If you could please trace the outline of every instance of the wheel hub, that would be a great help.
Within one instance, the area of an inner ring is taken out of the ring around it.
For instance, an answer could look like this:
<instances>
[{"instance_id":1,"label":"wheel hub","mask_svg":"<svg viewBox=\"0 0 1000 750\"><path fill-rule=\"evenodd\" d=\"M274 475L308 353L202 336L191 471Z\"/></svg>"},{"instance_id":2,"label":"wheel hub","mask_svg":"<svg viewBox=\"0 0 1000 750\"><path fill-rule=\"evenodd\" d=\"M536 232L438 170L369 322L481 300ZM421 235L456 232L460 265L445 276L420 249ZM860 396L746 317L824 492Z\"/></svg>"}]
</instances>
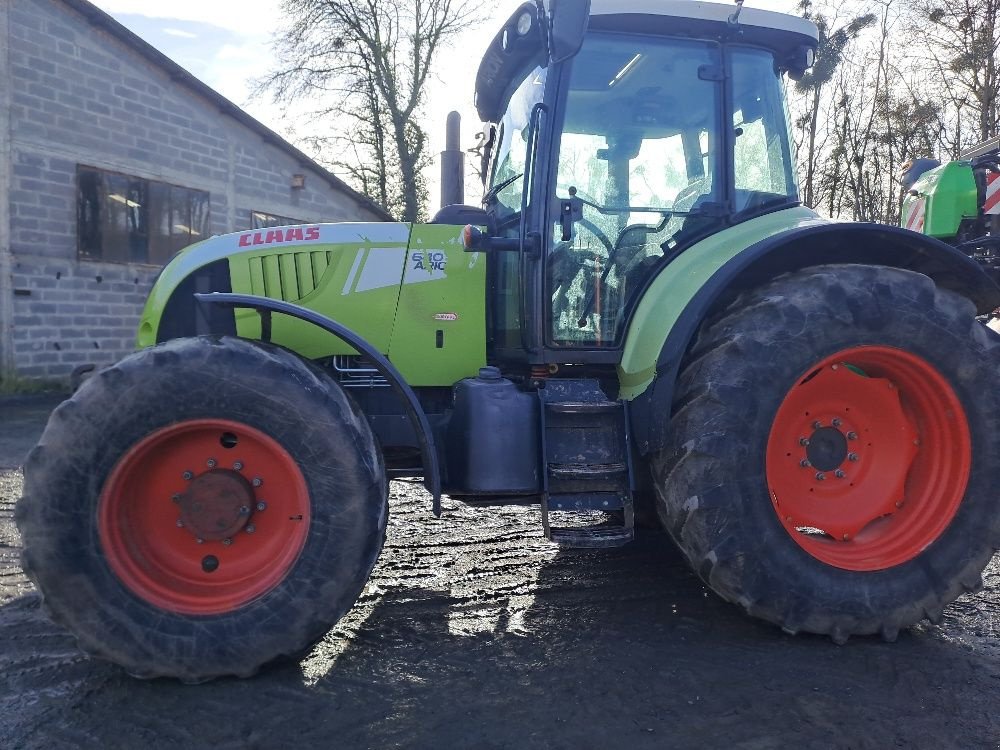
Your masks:
<instances>
[{"instance_id":1,"label":"wheel hub","mask_svg":"<svg viewBox=\"0 0 1000 750\"><path fill-rule=\"evenodd\" d=\"M824 358L792 385L776 411L767 445L766 474L773 507L781 523L796 542L820 561L849 570L880 570L911 560L933 542L953 517L965 491L971 458L969 431L962 407L950 384L925 360L904 350L880 346L857 346Z\"/></svg>"},{"instance_id":2,"label":"wheel hub","mask_svg":"<svg viewBox=\"0 0 1000 750\"><path fill-rule=\"evenodd\" d=\"M310 494L301 470L286 449L272 437L248 425L222 418L190 419L166 426L144 437L120 458L106 481L99 500L98 521L102 549L113 572L131 592L147 602L168 611L209 616L230 611L256 599L274 587L290 572L306 542L310 521Z\"/></svg>"},{"instance_id":3,"label":"wheel hub","mask_svg":"<svg viewBox=\"0 0 1000 750\"><path fill-rule=\"evenodd\" d=\"M251 483L236 471L216 469L205 473L192 480L187 491L181 494L179 502L181 520L188 531L199 539L212 541L230 538L243 529L247 524L256 502Z\"/></svg>"},{"instance_id":4,"label":"wheel hub","mask_svg":"<svg viewBox=\"0 0 1000 750\"><path fill-rule=\"evenodd\" d=\"M813 432L808 441L806 452L807 459L813 467L822 472L832 471L840 467L847 460L848 450L847 436L835 427L821 427Z\"/></svg>"}]
</instances>

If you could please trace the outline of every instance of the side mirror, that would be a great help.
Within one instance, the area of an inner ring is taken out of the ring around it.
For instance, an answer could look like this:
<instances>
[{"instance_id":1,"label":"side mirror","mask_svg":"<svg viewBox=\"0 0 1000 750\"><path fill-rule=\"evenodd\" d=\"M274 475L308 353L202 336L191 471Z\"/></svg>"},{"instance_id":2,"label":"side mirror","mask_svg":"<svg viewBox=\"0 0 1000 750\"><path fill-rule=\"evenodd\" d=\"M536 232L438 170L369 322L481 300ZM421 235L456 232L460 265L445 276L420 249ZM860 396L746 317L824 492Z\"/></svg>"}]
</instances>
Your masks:
<instances>
[{"instance_id":1,"label":"side mirror","mask_svg":"<svg viewBox=\"0 0 1000 750\"><path fill-rule=\"evenodd\" d=\"M492 236L481 228L469 224L464 227L462 234L463 247L466 252L511 251L516 252L520 250L520 241L516 238L501 238Z\"/></svg>"},{"instance_id":2,"label":"side mirror","mask_svg":"<svg viewBox=\"0 0 1000 750\"><path fill-rule=\"evenodd\" d=\"M590 0L551 0L551 6L549 28L549 58L552 63L561 62L574 56L580 50L589 21L591 4Z\"/></svg>"}]
</instances>

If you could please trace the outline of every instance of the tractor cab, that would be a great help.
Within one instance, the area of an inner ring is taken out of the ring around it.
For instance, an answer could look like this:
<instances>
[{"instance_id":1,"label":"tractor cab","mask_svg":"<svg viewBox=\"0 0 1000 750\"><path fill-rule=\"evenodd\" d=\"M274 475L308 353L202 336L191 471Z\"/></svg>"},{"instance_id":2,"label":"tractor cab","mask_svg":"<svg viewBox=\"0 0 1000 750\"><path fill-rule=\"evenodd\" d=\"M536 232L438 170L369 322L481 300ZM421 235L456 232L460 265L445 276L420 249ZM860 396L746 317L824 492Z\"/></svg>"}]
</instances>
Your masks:
<instances>
[{"instance_id":1,"label":"tractor cab","mask_svg":"<svg viewBox=\"0 0 1000 750\"><path fill-rule=\"evenodd\" d=\"M467 248L490 251L488 269L491 360L526 360L533 364L618 362L629 317L643 289L661 267L701 239L728 226L799 203L782 81L784 72L796 79L811 65L817 41L813 24L787 15L710 3L599 0L592 3L523 4L496 36L478 72L476 98L479 114L488 124L484 165L484 232L467 232Z\"/></svg>"}]
</instances>

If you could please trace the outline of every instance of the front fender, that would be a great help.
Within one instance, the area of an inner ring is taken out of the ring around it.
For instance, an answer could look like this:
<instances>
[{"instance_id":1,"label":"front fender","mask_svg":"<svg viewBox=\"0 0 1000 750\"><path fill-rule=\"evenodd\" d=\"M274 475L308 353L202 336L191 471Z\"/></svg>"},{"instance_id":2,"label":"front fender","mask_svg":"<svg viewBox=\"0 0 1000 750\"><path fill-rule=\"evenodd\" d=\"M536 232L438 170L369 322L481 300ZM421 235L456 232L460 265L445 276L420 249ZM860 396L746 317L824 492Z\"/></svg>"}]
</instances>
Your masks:
<instances>
[{"instance_id":1,"label":"front fender","mask_svg":"<svg viewBox=\"0 0 1000 750\"><path fill-rule=\"evenodd\" d=\"M401 399L408 415L412 421L420 445L425 476L424 485L432 495L434 515L441 516L441 483L439 461L432 430L417 396L396 368L378 350L362 337L345 326L316 312L294 304L269 298L229 293L194 294L200 304L229 306L235 308L248 308L260 312L262 337L266 342L270 337L271 313L276 312L296 318L316 326L342 340L364 357L387 381L393 390Z\"/></svg>"},{"instance_id":2,"label":"front fender","mask_svg":"<svg viewBox=\"0 0 1000 750\"><path fill-rule=\"evenodd\" d=\"M663 301L677 295L670 267L689 254L699 253L696 245L663 270L647 291L649 308L668 307L677 312L657 321L653 314L637 315L629 332L621 368L632 380L623 380L622 398L631 399L637 446L643 455L661 448L652 436L663 432L649 429L650 418L661 420L670 413L675 382L682 360L704 319L729 304L741 291L758 286L779 275L816 265L858 263L887 266L922 272L939 285L968 297L982 315L1000 307L1000 289L975 261L951 246L927 236L891 226L818 220L802 220L740 249L736 248L720 263L717 256L707 259L711 267L698 273L696 255L688 259L689 274L701 283L681 300ZM637 344L630 354L628 342L634 339Z\"/></svg>"}]
</instances>

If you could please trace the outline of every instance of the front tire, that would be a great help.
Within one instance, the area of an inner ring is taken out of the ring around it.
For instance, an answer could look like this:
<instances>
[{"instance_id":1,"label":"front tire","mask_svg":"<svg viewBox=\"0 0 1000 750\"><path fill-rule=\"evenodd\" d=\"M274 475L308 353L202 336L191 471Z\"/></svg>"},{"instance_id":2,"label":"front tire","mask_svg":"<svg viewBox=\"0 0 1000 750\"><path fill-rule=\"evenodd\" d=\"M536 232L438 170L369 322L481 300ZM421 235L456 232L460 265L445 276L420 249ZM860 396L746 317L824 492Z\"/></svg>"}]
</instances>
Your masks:
<instances>
[{"instance_id":1,"label":"front tire","mask_svg":"<svg viewBox=\"0 0 1000 750\"><path fill-rule=\"evenodd\" d=\"M1000 362L1000 340L976 321L972 303L918 273L876 266L823 266L789 274L744 295L702 329L681 370L667 448L652 458L662 520L701 578L722 597L790 632L827 633L840 643L853 634L881 633L887 640L925 617L939 622L944 605L982 585L981 573L1000 544L1000 514L995 501L1000 479L1000 397L996 385Z\"/></svg>"},{"instance_id":2,"label":"front tire","mask_svg":"<svg viewBox=\"0 0 1000 750\"><path fill-rule=\"evenodd\" d=\"M139 678L171 676L190 683L225 675L249 676L278 656L298 653L319 639L354 604L381 550L387 518L387 486L381 453L363 415L327 375L289 351L237 338L178 339L137 353L98 373L57 409L25 466L25 494L17 507L25 570L40 589L52 617L72 631L86 651L117 663Z\"/></svg>"}]
</instances>

